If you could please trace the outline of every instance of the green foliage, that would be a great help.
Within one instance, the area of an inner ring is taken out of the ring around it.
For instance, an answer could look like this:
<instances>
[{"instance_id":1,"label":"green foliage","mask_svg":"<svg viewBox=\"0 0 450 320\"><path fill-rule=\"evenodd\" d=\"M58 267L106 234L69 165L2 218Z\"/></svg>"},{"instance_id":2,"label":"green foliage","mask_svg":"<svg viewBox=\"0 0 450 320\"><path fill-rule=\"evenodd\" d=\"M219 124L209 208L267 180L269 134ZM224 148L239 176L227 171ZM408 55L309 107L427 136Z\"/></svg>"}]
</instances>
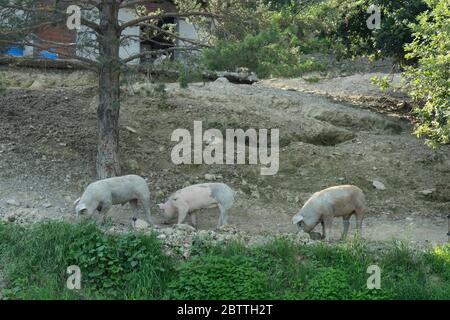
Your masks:
<instances>
[{"instance_id":1,"label":"green foliage","mask_svg":"<svg viewBox=\"0 0 450 320\"><path fill-rule=\"evenodd\" d=\"M187 68L180 68L178 80L180 87L180 88L184 89L188 88L188 72Z\"/></svg>"},{"instance_id":2,"label":"green foliage","mask_svg":"<svg viewBox=\"0 0 450 320\"><path fill-rule=\"evenodd\" d=\"M299 41L300 52L304 53L323 52L332 53L339 57L351 57L366 55L376 58L383 57L394 57L398 62L405 63L403 45L411 40L411 30L408 23L414 22L417 15L427 9L423 0L359 0L355 1L339 0L324 0L322 1L308 1L302 5L295 1L288 5L276 6L283 16L281 23L285 26L289 25L294 32ZM372 30L367 27L367 20L370 15L366 12L370 5L377 5L381 11L381 30Z\"/></svg>"},{"instance_id":3,"label":"green foliage","mask_svg":"<svg viewBox=\"0 0 450 320\"><path fill-rule=\"evenodd\" d=\"M255 35L247 35L243 41L219 41L215 47L204 51L203 56L203 61L207 68L214 70L221 70L234 71L239 67L245 67L254 72L260 77L277 76L292 77L299 76L308 71L324 70L324 66L312 58L307 59L302 57L299 52L298 40L290 29L281 29L278 25L277 21L280 16L276 16L270 27Z\"/></svg>"},{"instance_id":4,"label":"green foliage","mask_svg":"<svg viewBox=\"0 0 450 320\"><path fill-rule=\"evenodd\" d=\"M6 86L5 75L2 73L0 73L0 95L1 95L5 92L7 85Z\"/></svg>"},{"instance_id":5,"label":"green foliage","mask_svg":"<svg viewBox=\"0 0 450 320\"><path fill-rule=\"evenodd\" d=\"M264 274L257 270L254 260L241 256L236 256L226 257L211 255L205 256L198 256L183 264L177 270L178 276L169 285L169 297L173 299L263 299L265 279Z\"/></svg>"},{"instance_id":6,"label":"green foliage","mask_svg":"<svg viewBox=\"0 0 450 320\"><path fill-rule=\"evenodd\" d=\"M189 20L195 24L199 31L200 36L212 44L217 40L236 41L241 41L248 35L255 35L265 29L270 21L270 12L265 0L207 0L207 10L217 15L212 28L210 17L190 17ZM176 0L179 8L180 12L198 11L202 10L201 5L199 5L200 1L197 2L197 9L192 0Z\"/></svg>"},{"instance_id":7,"label":"green foliage","mask_svg":"<svg viewBox=\"0 0 450 320\"><path fill-rule=\"evenodd\" d=\"M410 87L410 94L419 106L414 109L414 114L418 122L414 132L419 136L425 136L427 144L434 147L440 144L446 144L450 142L450 18L450 3L446 0L426 0L431 10L420 14L417 24L411 26L414 31L414 39L411 43L406 45L407 58L418 60L417 66L407 67L405 74L405 78Z\"/></svg>"},{"instance_id":8,"label":"green foliage","mask_svg":"<svg viewBox=\"0 0 450 320\"><path fill-rule=\"evenodd\" d=\"M100 230L92 223L77 225L72 225L56 222L47 222L25 228L11 225L0 225L0 267L10 281L9 287L5 292L5 296L16 299L43 299L104 298L141 298L150 299L160 297L169 270L168 259L163 253L160 244L154 236L146 236L130 234L118 235L107 235ZM71 265L78 265L82 273L82 291L71 291L66 288L66 268Z\"/></svg>"},{"instance_id":9,"label":"green foliage","mask_svg":"<svg viewBox=\"0 0 450 320\"><path fill-rule=\"evenodd\" d=\"M8 287L1 292L4 297L11 299L157 299L165 298L180 299L423 299L450 299L450 245L442 245L423 251L398 243L374 250L364 241L358 240L337 244L298 245L286 238L279 237L250 248L239 242L212 244L210 237L196 237L193 244L192 257L186 261L166 256L154 235L147 236L130 233L122 234L106 234L91 223L74 225L58 222L45 222L26 227L0 223L0 266ZM79 265L82 273L82 290L66 290L66 268L71 265ZM381 268L381 289L367 290L367 267L375 264Z\"/></svg>"},{"instance_id":10,"label":"green foliage","mask_svg":"<svg viewBox=\"0 0 450 320\"><path fill-rule=\"evenodd\" d=\"M317 273L311 280L308 285L308 298L316 300L332 299L347 298L349 295L351 290L348 284L349 282L348 274L347 274L342 270L336 269L332 267L323 267L317 269Z\"/></svg>"},{"instance_id":11,"label":"green foliage","mask_svg":"<svg viewBox=\"0 0 450 320\"><path fill-rule=\"evenodd\" d=\"M313 2L302 10L295 17L295 23L298 29L298 38L303 42L302 51L307 52L318 50L333 53L342 57L351 57L363 55L369 55L375 57L393 57L400 62L405 62L404 57L403 45L411 40L411 31L408 24L414 22L417 15L426 10L426 6L422 0L359 0L355 1L339 0L325 0ZM381 11L381 30L370 30L367 26L367 20L370 15L366 12L370 5L377 5Z\"/></svg>"},{"instance_id":12,"label":"green foliage","mask_svg":"<svg viewBox=\"0 0 450 320\"><path fill-rule=\"evenodd\" d=\"M445 259L445 252L448 253L450 248L448 244L423 252L414 249L403 243L395 243L384 251L383 255L380 258L379 265L382 270L382 288L389 288L392 299L405 299L409 300L424 299L448 299L450 291L450 282L444 280L448 278L450 266L449 261Z\"/></svg>"},{"instance_id":13,"label":"green foliage","mask_svg":"<svg viewBox=\"0 0 450 320\"><path fill-rule=\"evenodd\" d=\"M136 277L144 277L143 270L145 270L146 281L150 284L159 278L159 274L164 273L166 266L163 264L168 260L163 254L160 245L154 236L146 237L134 234L127 234L113 237L104 233L93 225L89 225L73 235L75 239L69 247L68 256L70 263L74 265L78 265L83 272L83 284L93 291L98 292L103 296L108 297L117 298L125 296L136 295L128 292L130 285ZM140 293L150 298L158 294L159 289L157 281L150 286L153 290L144 290Z\"/></svg>"},{"instance_id":14,"label":"green foliage","mask_svg":"<svg viewBox=\"0 0 450 320\"><path fill-rule=\"evenodd\" d=\"M302 1L281 1L267 2L267 16L271 16L265 24L254 32L247 32L244 36L232 38L228 37L219 37L213 48L204 52L203 61L208 69L233 71L238 67L245 67L255 72L261 77L275 76L292 77L301 76L304 72L324 70L329 62L318 61L305 56L311 54L317 56L318 52L331 55L338 58L345 58L366 55L373 58L392 57L402 64L409 62L405 59L404 44L412 41L412 31L409 24L415 21L417 15L426 10L425 0L360 0L354 1L340 0ZM370 5L377 5L381 11L381 29L377 30L368 29L367 22L370 15L366 12Z\"/></svg>"},{"instance_id":15,"label":"green foliage","mask_svg":"<svg viewBox=\"0 0 450 320\"><path fill-rule=\"evenodd\" d=\"M372 76L370 79L370 82L375 85L382 91L384 91L390 87L391 83L388 76L384 76L380 78L376 76Z\"/></svg>"}]
</instances>

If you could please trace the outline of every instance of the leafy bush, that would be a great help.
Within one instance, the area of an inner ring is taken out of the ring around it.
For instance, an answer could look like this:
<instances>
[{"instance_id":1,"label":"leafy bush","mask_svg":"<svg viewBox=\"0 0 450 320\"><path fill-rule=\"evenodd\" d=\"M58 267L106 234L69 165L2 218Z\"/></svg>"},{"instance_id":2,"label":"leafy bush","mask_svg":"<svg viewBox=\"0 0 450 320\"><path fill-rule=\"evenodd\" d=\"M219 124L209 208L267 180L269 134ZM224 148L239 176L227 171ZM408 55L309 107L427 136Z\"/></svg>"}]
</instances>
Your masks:
<instances>
[{"instance_id":1,"label":"leafy bush","mask_svg":"<svg viewBox=\"0 0 450 320\"><path fill-rule=\"evenodd\" d=\"M308 299L317 299L321 300L328 299L337 299L348 298L350 294L351 290L348 284L349 280L348 275L342 270L336 269L332 267L323 267L318 269L316 274L311 280L308 285Z\"/></svg>"},{"instance_id":2,"label":"leafy bush","mask_svg":"<svg viewBox=\"0 0 450 320\"><path fill-rule=\"evenodd\" d=\"M11 225L0 225L0 267L9 281L9 285L5 292L5 296L16 299L113 298L143 298L147 299L160 297L169 269L168 258L164 256L160 244L154 236L146 236L129 234L123 235L106 235L93 224L72 225L58 222L47 222L37 224L27 228ZM66 268L71 265L78 265L82 273L82 291L71 291L66 288ZM137 281L139 285L133 286Z\"/></svg>"},{"instance_id":3,"label":"leafy bush","mask_svg":"<svg viewBox=\"0 0 450 320\"><path fill-rule=\"evenodd\" d=\"M270 15L269 6L265 4L266 0L209 0L207 1L177 1L177 5L180 12L196 10L200 11L202 6L206 4L208 11L217 15L212 27L211 19L208 17L190 17L189 20L195 24L201 37L208 41L213 42L217 40L240 41L250 34L254 35L265 29L270 21Z\"/></svg>"},{"instance_id":4,"label":"leafy bush","mask_svg":"<svg viewBox=\"0 0 450 320\"><path fill-rule=\"evenodd\" d=\"M234 71L239 67L244 67L255 72L259 77L278 76L283 76L288 77L299 76L308 71L323 70L324 66L318 62L313 58L302 58L299 52L298 39L288 29L283 30L278 26L278 22L274 20L270 27L256 35L248 35L242 42L238 41L219 41L215 47L204 51L203 56L203 62L207 68L214 70L221 70Z\"/></svg>"},{"instance_id":5,"label":"leafy bush","mask_svg":"<svg viewBox=\"0 0 450 320\"><path fill-rule=\"evenodd\" d=\"M431 146L435 146L439 144L446 144L450 142L450 18L450 3L446 0L426 0L431 10L421 14L418 18L418 23L412 26L414 33L414 40L406 46L407 58L419 60L417 66L407 68L405 78L411 89L410 93L419 106L414 109L414 114L418 122L414 132L419 136L427 137L426 143Z\"/></svg>"},{"instance_id":6,"label":"leafy bush","mask_svg":"<svg viewBox=\"0 0 450 320\"><path fill-rule=\"evenodd\" d=\"M264 297L264 293L265 279L264 274L258 271L253 260L242 256L237 256L225 257L212 255L195 257L180 266L177 270L178 276L169 285L169 297L175 299L260 299Z\"/></svg>"},{"instance_id":7,"label":"leafy bush","mask_svg":"<svg viewBox=\"0 0 450 320\"><path fill-rule=\"evenodd\" d=\"M387 89L391 87L391 82L392 82L389 78L389 76L377 77L378 76L373 76L370 78L370 82L374 85L378 87L381 91L385 91Z\"/></svg>"},{"instance_id":8,"label":"leafy bush","mask_svg":"<svg viewBox=\"0 0 450 320\"><path fill-rule=\"evenodd\" d=\"M408 24L414 22L417 15L426 10L426 6L422 0L359 0L355 1L339 0L325 0L313 2L302 10L294 19L298 27L298 38L305 44L301 47L303 52L318 50L330 52L343 57L351 57L363 55L370 55L376 58L381 57L394 57L400 62L405 63L403 45L411 41L411 31ZM375 5L379 7L381 12L381 29L372 30L367 27L367 20L370 15L366 12L370 5Z\"/></svg>"},{"instance_id":9,"label":"leafy bush","mask_svg":"<svg viewBox=\"0 0 450 320\"><path fill-rule=\"evenodd\" d=\"M68 254L69 262L74 265L78 265L83 273L83 285L96 292L107 297L129 296L128 290L133 279L144 277L149 286L139 294L149 298L156 296L161 289L157 281L162 273L166 271L166 265L167 259L162 252L160 244L154 236L149 237L133 234L127 234L119 236L111 236L104 233L93 225L89 225L74 234L74 241L69 247Z\"/></svg>"}]
</instances>

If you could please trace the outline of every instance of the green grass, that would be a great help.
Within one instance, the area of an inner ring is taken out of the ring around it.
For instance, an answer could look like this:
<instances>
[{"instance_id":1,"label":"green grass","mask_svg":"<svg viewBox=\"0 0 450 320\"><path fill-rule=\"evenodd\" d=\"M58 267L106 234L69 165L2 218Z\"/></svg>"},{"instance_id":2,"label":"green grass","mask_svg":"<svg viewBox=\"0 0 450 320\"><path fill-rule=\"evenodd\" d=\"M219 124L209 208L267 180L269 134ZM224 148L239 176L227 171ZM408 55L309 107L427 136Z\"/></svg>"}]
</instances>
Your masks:
<instances>
[{"instance_id":1,"label":"green grass","mask_svg":"<svg viewBox=\"0 0 450 320\"><path fill-rule=\"evenodd\" d=\"M354 240L335 245L322 244L305 246L295 244L284 238L278 238L258 247L247 248L244 244L237 242L214 245L206 238L194 238L191 258L187 260L166 256L160 243L153 234L147 236L130 232L122 235L106 235L93 222L74 225L60 222L45 222L26 227L9 224L0 224L0 266L7 286L1 292L6 299L328 299L450 299L450 245L445 245L420 251L401 243L393 243L380 250L371 249L364 241ZM66 285L67 277L66 270L69 265L78 265L82 273L82 290L67 290ZM375 264L381 268L381 290L367 290L367 267Z\"/></svg>"}]
</instances>

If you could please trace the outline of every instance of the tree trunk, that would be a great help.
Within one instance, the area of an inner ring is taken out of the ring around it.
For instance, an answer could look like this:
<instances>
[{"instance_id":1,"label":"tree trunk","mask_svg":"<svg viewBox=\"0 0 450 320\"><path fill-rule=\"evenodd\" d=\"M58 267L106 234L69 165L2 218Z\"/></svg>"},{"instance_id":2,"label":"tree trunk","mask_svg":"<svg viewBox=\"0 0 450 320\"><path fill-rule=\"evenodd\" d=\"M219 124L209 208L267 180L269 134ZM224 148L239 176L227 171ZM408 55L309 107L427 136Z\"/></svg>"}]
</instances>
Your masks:
<instances>
[{"instance_id":1,"label":"tree trunk","mask_svg":"<svg viewBox=\"0 0 450 320\"><path fill-rule=\"evenodd\" d=\"M99 72L99 103L97 111L98 123L98 149L96 165L97 175L98 179L103 179L120 175L119 150L119 125L120 103L120 74L119 45L120 35L118 31L118 6L115 2L104 3L100 8L100 22L101 34L98 41L101 64Z\"/></svg>"}]
</instances>

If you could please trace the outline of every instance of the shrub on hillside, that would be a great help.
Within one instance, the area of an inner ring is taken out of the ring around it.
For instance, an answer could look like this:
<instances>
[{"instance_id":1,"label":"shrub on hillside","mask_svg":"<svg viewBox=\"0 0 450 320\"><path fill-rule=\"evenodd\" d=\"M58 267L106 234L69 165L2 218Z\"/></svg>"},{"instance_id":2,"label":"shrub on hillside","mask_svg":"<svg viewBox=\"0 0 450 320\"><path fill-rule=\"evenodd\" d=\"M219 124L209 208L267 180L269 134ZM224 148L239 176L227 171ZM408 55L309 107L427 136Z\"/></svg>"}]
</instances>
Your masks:
<instances>
[{"instance_id":1,"label":"shrub on hillside","mask_svg":"<svg viewBox=\"0 0 450 320\"><path fill-rule=\"evenodd\" d=\"M414 39L411 43L406 45L407 57L418 60L417 66L407 67L405 74L405 78L410 87L411 95L418 105L414 110L414 114L418 122L414 132L419 136L425 136L427 144L431 146L450 143L450 17L450 4L448 0L427 0L430 10L419 15L417 24L411 26L414 31Z\"/></svg>"},{"instance_id":2,"label":"shrub on hillside","mask_svg":"<svg viewBox=\"0 0 450 320\"><path fill-rule=\"evenodd\" d=\"M178 276L169 285L169 297L173 299L257 299L264 298L264 289L266 282L264 274L257 270L255 266L254 261L243 256L233 256L227 257L211 255L205 256L197 256L179 266L177 270Z\"/></svg>"},{"instance_id":3,"label":"shrub on hillside","mask_svg":"<svg viewBox=\"0 0 450 320\"><path fill-rule=\"evenodd\" d=\"M299 76L308 71L323 70L324 66L312 58L308 59L302 57L299 51L298 40L289 29L282 30L278 25L278 21L274 20L270 27L263 31L255 35L247 35L243 41L219 41L215 47L204 51L203 56L203 61L207 68L214 70L221 70L234 71L239 67L244 67L255 72L260 77L277 76L290 77Z\"/></svg>"},{"instance_id":4,"label":"shrub on hillside","mask_svg":"<svg viewBox=\"0 0 450 320\"><path fill-rule=\"evenodd\" d=\"M427 9L423 0L359 0L355 1L341 0L325 0L314 2L301 11L295 19L299 31L298 36L302 42L304 51L325 50L343 57L351 57L363 55L369 55L376 58L383 57L392 57L400 62L405 63L403 45L411 41L412 33L408 23L414 22L417 15ZM381 11L381 29L372 30L367 27L367 20L370 15L366 12L370 5L377 5Z\"/></svg>"}]
</instances>

